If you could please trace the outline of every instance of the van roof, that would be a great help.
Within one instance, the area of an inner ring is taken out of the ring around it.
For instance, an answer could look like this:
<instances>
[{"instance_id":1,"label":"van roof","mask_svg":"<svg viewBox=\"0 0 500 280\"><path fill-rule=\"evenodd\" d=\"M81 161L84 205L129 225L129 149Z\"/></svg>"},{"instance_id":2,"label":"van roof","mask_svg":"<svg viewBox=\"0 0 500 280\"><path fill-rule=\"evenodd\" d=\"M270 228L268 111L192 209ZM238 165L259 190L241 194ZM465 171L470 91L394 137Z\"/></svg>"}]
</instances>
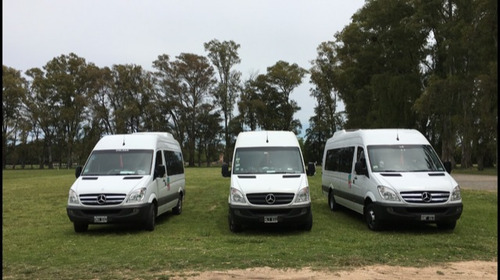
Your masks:
<instances>
[{"instance_id":1,"label":"van roof","mask_svg":"<svg viewBox=\"0 0 500 280\"><path fill-rule=\"evenodd\" d=\"M168 149L176 151L181 151L179 143L174 138L172 134L165 132L139 132L141 133L125 134L107 135L100 139L94 148L94 150L105 150L128 149L150 149L155 150L158 148Z\"/></svg>"},{"instance_id":2,"label":"van roof","mask_svg":"<svg viewBox=\"0 0 500 280\"><path fill-rule=\"evenodd\" d=\"M283 147L290 146L296 147L300 145L299 144L296 136L293 132L289 131L248 131L239 133L235 146L235 148L242 147L248 147L279 146Z\"/></svg>"},{"instance_id":3,"label":"van roof","mask_svg":"<svg viewBox=\"0 0 500 280\"><path fill-rule=\"evenodd\" d=\"M425 144L429 144L428 140L418 130L412 129L357 129L355 130L345 130L337 131L327 142L327 144L332 142L351 141L355 138L361 139L362 142L366 145L392 145L403 144L408 145L415 144L420 145Z\"/></svg>"}]
</instances>

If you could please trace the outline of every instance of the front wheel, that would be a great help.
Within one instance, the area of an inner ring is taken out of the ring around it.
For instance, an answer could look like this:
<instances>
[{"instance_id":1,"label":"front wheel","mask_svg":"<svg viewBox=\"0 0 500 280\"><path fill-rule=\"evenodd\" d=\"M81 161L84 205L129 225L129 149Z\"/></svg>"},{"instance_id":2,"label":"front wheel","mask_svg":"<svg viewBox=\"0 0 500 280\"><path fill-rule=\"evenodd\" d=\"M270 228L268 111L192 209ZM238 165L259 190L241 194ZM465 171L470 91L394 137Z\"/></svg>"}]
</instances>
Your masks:
<instances>
[{"instance_id":1,"label":"front wheel","mask_svg":"<svg viewBox=\"0 0 500 280\"><path fill-rule=\"evenodd\" d=\"M144 224L144 228L148 231L152 231L155 229L156 217L156 208L154 203L151 203L149 207L148 212L147 218Z\"/></svg>"},{"instance_id":2,"label":"front wheel","mask_svg":"<svg viewBox=\"0 0 500 280\"><path fill-rule=\"evenodd\" d=\"M236 233L241 232L242 228L242 226L234 221L234 219L230 213L228 216L228 220L229 228L231 232Z\"/></svg>"},{"instance_id":3,"label":"front wheel","mask_svg":"<svg viewBox=\"0 0 500 280\"><path fill-rule=\"evenodd\" d=\"M364 214L364 218L367 225L370 230L377 231L381 230L383 226L383 222L380 220L377 212L373 204L371 203L365 206Z\"/></svg>"},{"instance_id":4,"label":"front wheel","mask_svg":"<svg viewBox=\"0 0 500 280\"><path fill-rule=\"evenodd\" d=\"M311 231L313 224L313 218L311 213L304 224L302 224L301 228L306 231Z\"/></svg>"},{"instance_id":5,"label":"front wheel","mask_svg":"<svg viewBox=\"0 0 500 280\"><path fill-rule=\"evenodd\" d=\"M437 223L437 227L442 230L454 230L454 229L456 226L456 220L452 221L440 222Z\"/></svg>"},{"instance_id":6,"label":"front wheel","mask_svg":"<svg viewBox=\"0 0 500 280\"><path fill-rule=\"evenodd\" d=\"M84 232L88 230L88 224L84 223L82 223L74 222L74 231L78 233Z\"/></svg>"}]
</instances>

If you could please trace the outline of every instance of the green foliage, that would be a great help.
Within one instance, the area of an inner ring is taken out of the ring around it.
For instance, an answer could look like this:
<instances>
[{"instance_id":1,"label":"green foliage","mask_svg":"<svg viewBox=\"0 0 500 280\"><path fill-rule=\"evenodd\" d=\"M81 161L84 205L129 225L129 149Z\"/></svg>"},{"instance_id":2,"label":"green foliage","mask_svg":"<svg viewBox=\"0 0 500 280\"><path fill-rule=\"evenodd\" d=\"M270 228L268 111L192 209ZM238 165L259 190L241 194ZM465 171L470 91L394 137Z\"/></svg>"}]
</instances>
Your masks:
<instances>
[{"instance_id":1,"label":"green foliage","mask_svg":"<svg viewBox=\"0 0 500 280\"><path fill-rule=\"evenodd\" d=\"M344 209L333 213L329 210L326 199L321 192L321 171L309 179L311 193L314 224L310 233L292 229L253 228L237 234L230 233L227 222L227 200L229 180L221 176L219 168L186 168L186 197L183 213L179 216L168 213L158 219L155 231L148 232L134 226L104 225L91 225L86 233L76 235L65 211L69 187L74 180L74 170L39 170L27 171L15 170L3 171L3 279L159 279L190 271L220 270L266 266L274 268L309 268L335 270L378 264L412 266L427 266L446 262L478 260L496 261L498 253L497 193L463 190L464 213L453 232L442 232L432 225L396 225L383 232L373 232L368 229L359 215Z\"/></svg>"}]
</instances>

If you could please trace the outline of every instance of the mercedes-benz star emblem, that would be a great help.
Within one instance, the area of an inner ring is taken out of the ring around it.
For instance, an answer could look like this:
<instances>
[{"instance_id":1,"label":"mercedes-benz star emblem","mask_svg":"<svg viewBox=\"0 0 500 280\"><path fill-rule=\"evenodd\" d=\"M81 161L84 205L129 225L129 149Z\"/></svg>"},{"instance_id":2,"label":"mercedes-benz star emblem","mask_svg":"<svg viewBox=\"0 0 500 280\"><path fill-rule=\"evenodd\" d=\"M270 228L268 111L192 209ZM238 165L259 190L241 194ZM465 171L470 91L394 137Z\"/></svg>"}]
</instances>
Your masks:
<instances>
[{"instance_id":1,"label":"mercedes-benz star emblem","mask_svg":"<svg viewBox=\"0 0 500 280\"><path fill-rule=\"evenodd\" d=\"M102 205L106 203L106 198L105 194L101 194L99 195L98 195L97 199L97 203L100 205Z\"/></svg>"},{"instance_id":2,"label":"mercedes-benz star emblem","mask_svg":"<svg viewBox=\"0 0 500 280\"><path fill-rule=\"evenodd\" d=\"M272 204L274 204L276 199L274 195L272 194L268 194L265 198L266 202L271 205Z\"/></svg>"},{"instance_id":3,"label":"mercedes-benz star emblem","mask_svg":"<svg viewBox=\"0 0 500 280\"><path fill-rule=\"evenodd\" d=\"M432 198L431 194L428 192L423 192L422 195L422 200L425 202L431 202Z\"/></svg>"}]
</instances>

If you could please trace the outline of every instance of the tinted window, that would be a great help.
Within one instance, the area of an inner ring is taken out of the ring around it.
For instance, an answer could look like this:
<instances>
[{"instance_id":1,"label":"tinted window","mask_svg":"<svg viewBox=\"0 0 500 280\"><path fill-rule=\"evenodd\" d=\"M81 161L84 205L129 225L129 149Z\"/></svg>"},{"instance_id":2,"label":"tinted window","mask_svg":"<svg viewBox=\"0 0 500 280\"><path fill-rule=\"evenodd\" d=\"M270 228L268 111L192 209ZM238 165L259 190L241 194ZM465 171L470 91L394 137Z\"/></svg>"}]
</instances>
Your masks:
<instances>
[{"instance_id":1,"label":"tinted window","mask_svg":"<svg viewBox=\"0 0 500 280\"><path fill-rule=\"evenodd\" d=\"M167 175L170 176L184 173L183 162L182 154L180 152L168 151L164 151L164 155L166 163L167 171Z\"/></svg>"},{"instance_id":2,"label":"tinted window","mask_svg":"<svg viewBox=\"0 0 500 280\"><path fill-rule=\"evenodd\" d=\"M354 151L354 147L346 147L344 148L331 149L327 151L325 162L325 170L334 171L340 172L351 173L352 169Z\"/></svg>"}]
</instances>

